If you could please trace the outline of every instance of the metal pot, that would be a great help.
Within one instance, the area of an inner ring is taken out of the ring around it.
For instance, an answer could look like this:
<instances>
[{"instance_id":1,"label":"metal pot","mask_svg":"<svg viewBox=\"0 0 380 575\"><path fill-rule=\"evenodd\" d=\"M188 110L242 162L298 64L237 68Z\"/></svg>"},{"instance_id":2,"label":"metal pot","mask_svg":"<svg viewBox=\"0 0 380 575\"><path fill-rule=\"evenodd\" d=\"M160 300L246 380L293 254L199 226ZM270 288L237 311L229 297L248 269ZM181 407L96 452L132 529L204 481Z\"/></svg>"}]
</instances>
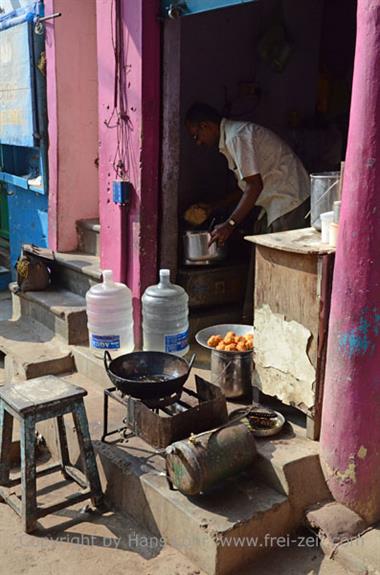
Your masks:
<instances>
[{"instance_id":1,"label":"metal pot","mask_svg":"<svg viewBox=\"0 0 380 575\"><path fill-rule=\"evenodd\" d=\"M253 361L253 351L241 352L227 352L212 350L211 355L211 381L219 386L226 398L236 398L249 396L252 391Z\"/></svg>"},{"instance_id":2,"label":"metal pot","mask_svg":"<svg viewBox=\"0 0 380 575\"><path fill-rule=\"evenodd\" d=\"M112 382L119 390L136 398L143 399L156 399L168 396L179 391L183 386L189 375L195 356L194 354L189 363L184 359L168 353L151 351L145 352L138 352L122 355L112 360L108 351L105 351L104 360L104 365L107 373Z\"/></svg>"},{"instance_id":3,"label":"metal pot","mask_svg":"<svg viewBox=\"0 0 380 575\"><path fill-rule=\"evenodd\" d=\"M209 231L187 231L184 235L184 249L185 261L189 264L193 263L195 265L200 263L206 264L221 261L227 256L225 246L221 247L214 243L209 247L209 243L211 238Z\"/></svg>"},{"instance_id":4,"label":"metal pot","mask_svg":"<svg viewBox=\"0 0 380 575\"><path fill-rule=\"evenodd\" d=\"M336 171L337 172L325 172L313 174L310 174L311 184L311 188L310 192L311 196L311 226L321 232L321 223L320 214L333 210L334 202L339 200L339 192L340 172Z\"/></svg>"},{"instance_id":5,"label":"metal pot","mask_svg":"<svg viewBox=\"0 0 380 575\"><path fill-rule=\"evenodd\" d=\"M209 346L207 342L210 336L218 334L223 336L229 331L235 332L238 336L253 332L253 327L249 325L237 324L219 324L204 329L198 332L195 337L197 342L202 346L211 351L211 380L221 388L226 398L235 398L249 396L252 391L253 361L253 350L248 350L243 352L225 351L219 351Z\"/></svg>"}]
</instances>

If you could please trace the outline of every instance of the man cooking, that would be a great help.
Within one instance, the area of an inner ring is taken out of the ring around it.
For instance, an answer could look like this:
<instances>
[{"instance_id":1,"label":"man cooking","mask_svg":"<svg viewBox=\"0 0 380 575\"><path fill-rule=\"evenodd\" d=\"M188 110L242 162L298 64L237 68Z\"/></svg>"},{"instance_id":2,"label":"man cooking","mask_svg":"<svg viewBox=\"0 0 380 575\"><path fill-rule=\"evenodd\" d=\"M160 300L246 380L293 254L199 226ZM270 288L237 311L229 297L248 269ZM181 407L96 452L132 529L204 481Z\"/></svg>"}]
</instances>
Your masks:
<instances>
[{"instance_id":1,"label":"man cooking","mask_svg":"<svg viewBox=\"0 0 380 575\"><path fill-rule=\"evenodd\" d=\"M186 117L186 127L196 144L209 147L218 146L219 151L227 158L229 169L233 171L242 194L235 208L225 222L216 226L211 233L211 241L223 245L228 239L236 227L251 214L254 207L258 205L261 209L252 233L267 233L300 228L307 226L305 217L309 209L309 177L301 162L287 144L271 131L254 123L230 120L222 117L216 110L206 104L196 103L188 111Z\"/></svg>"}]
</instances>

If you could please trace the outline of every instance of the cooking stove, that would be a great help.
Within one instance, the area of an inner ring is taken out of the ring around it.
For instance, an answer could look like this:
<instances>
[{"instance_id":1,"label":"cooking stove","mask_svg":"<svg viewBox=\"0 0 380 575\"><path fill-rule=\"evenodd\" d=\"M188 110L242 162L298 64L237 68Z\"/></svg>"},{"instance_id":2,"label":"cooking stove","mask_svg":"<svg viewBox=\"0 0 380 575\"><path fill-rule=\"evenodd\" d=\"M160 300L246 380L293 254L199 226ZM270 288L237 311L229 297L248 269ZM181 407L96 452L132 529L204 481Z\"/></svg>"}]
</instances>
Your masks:
<instances>
[{"instance_id":1,"label":"cooking stove","mask_svg":"<svg viewBox=\"0 0 380 575\"><path fill-rule=\"evenodd\" d=\"M164 448L176 441L221 425L227 422L228 418L226 400L220 388L196 375L196 392L188 388L184 388L174 395L156 400L140 400L127 395L123 395L115 386L104 390L103 423L103 434L101 440L105 442L106 438L118 433L124 438L128 432L141 438L155 448L160 449ZM125 415L122 421L122 426L112 430L108 429L108 416L110 399L122 405L125 409Z\"/></svg>"}]
</instances>

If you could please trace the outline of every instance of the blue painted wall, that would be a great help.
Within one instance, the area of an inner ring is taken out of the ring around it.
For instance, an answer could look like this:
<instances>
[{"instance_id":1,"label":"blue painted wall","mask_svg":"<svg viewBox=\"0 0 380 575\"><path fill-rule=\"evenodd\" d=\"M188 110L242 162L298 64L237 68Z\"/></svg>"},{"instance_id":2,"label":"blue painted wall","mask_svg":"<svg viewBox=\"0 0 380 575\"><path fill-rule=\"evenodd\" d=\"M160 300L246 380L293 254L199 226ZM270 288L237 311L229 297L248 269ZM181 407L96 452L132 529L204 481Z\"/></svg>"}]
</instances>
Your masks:
<instances>
[{"instance_id":1,"label":"blue painted wall","mask_svg":"<svg viewBox=\"0 0 380 575\"><path fill-rule=\"evenodd\" d=\"M8 197L9 223L11 240L10 245L10 257L11 261L12 277L15 277L15 273L14 266L20 254L21 248L23 243L32 243L42 247L47 247L48 225L48 201L47 196L11 185L7 183Z\"/></svg>"},{"instance_id":2,"label":"blue painted wall","mask_svg":"<svg viewBox=\"0 0 380 575\"><path fill-rule=\"evenodd\" d=\"M23 43L23 53L21 53L21 43L17 44L17 50L13 50L12 57L13 66L19 69L19 81L29 95L28 86L32 91L32 99L28 99L25 114L28 131L25 137L20 139L18 132L12 133L12 125L8 121L6 133L0 132L0 178L7 193L9 221L9 238L10 260L12 277L15 278L15 265L24 243L32 243L46 248L48 235L47 156L47 127L45 71L43 66L44 34L36 34L32 24L22 23L8 30L0 31L0 39L5 46L7 38L22 35ZM42 177L40 183L29 184L29 180L34 179L39 175ZM7 101L11 102L11 92ZM17 105L21 106L21 102L17 99ZM34 126L31 134L29 126ZM6 81L3 73L2 82Z\"/></svg>"}]
</instances>

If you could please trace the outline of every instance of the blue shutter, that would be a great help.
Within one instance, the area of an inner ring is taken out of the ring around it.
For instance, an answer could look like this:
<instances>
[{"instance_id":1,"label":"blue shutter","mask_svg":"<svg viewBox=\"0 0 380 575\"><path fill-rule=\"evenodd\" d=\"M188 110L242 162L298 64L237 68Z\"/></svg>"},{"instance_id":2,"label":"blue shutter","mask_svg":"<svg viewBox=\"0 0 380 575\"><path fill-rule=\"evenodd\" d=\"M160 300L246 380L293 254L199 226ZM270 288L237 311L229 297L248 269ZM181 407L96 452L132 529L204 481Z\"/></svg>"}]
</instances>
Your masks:
<instances>
[{"instance_id":1,"label":"blue shutter","mask_svg":"<svg viewBox=\"0 0 380 575\"><path fill-rule=\"evenodd\" d=\"M0 31L0 89L1 93L0 106L0 144L33 147L35 143L36 120L34 96L34 77L32 69L33 57L31 49L31 26L27 21L17 26Z\"/></svg>"}]
</instances>

